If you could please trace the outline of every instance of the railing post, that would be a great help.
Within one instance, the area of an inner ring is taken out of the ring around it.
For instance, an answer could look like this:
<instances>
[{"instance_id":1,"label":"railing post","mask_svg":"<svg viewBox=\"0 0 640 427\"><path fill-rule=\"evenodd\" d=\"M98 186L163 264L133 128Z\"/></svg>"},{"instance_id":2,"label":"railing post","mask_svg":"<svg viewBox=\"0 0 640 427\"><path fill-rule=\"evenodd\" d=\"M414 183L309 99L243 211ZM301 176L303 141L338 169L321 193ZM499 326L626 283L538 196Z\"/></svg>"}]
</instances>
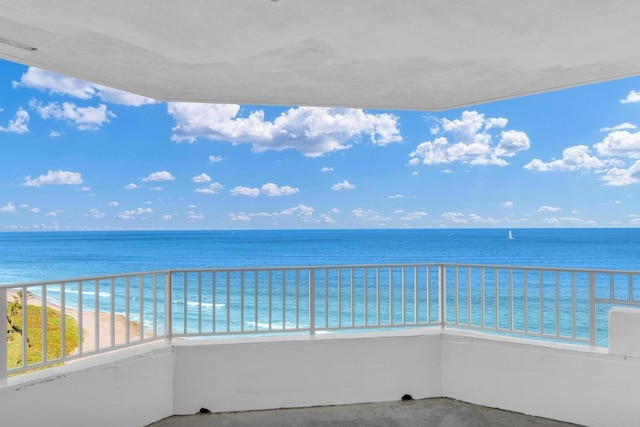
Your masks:
<instances>
[{"instance_id":1,"label":"railing post","mask_svg":"<svg viewBox=\"0 0 640 427\"><path fill-rule=\"evenodd\" d=\"M8 366L7 349L7 330L6 326L7 322L7 288L0 288L0 321L3 326L0 329L0 384L6 383Z\"/></svg>"},{"instance_id":2,"label":"railing post","mask_svg":"<svg viewBox=\"0 0 640 427\"><path fill-rule=\"evenodd\" d=\"M315 269L310 267L309 274L309 320L310 336L315 338Z\"/></svg>"},{"instance_id":3,"label":"railing post","mask_svg":"<svg viewBox=\"0 0 640 427\"><path fill-rule=\"evenodd\" d=\"M590 344L591 348L595 348L597 344L597 333L596 310L596 295L595 276L595 272L589 272L589 320L590 340Z\"/></svg>"},{"instance_id":4,"label":"railing post","mask_svg":"<svg viewBox=\"0 0 640 427\"><path fill-rule=\"evenodd\" d=\"M165 333L165 340L171 343L172 339L172 274L170 270L165 273L165 278L164 282L165 288L164 293L165 305L164 309L165 313L164 325Z\"/></svg>"},{"instance_id":5,"label":"railing post","mask_svg":"<svg viewBox=\"0 0 640 427\"><path fill-rule=\"evenodd\" d=\"M442 264L438 266L439 286L439 296L440 318L440 322L441 330L444 330L446 326L446 304L447 306L446 297L446 266Z\"/></svg>"}]
</instances>

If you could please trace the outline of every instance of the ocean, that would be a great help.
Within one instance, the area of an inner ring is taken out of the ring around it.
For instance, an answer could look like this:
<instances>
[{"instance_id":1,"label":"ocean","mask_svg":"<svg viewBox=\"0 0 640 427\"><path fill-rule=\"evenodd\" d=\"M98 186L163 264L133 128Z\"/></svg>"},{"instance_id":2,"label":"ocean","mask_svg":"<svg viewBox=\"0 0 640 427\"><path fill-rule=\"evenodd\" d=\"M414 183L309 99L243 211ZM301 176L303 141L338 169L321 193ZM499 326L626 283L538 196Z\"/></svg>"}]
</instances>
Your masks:
<instances>
[{"instance_id":1,"label":"ocean","mask_svg":"<svg viewBox=\"0 0 640 427\"><path fill-rule=\"evenodd\" d=\"M640 229L513 229L514 240L507 240L508 230L502 229L342 230L262 230L240 231L155 231L63 232L0 232L0 283L15 283L169 269L200 268L299 266L400 263L473 263L478 264L640 270Z\"/></svg>"},{"instance_id":2,"label":"ocean","mask_svg":"<svg viewBox=\"0 0 640 427\"><path fill-rule=\"evenodd\" d=\"M640 229L512 229L513 239L508 239L509 229L429 229L425 230L262 230L240 231L130 231L106 232L0 232L0 283L9 284L172 269L187 269L340 265L434 263L453 263L540 267L557 267L640 271ZM253 300L251 289L241 297L235 293L239 286L233 285L232 296L225 295L227 285L221 277L219 295L210 294L200 301L196 294L197 282L187 283L189 298L180 298L182 291L172 300L174 313L182 317L174 320L174 328L198 329L197 318L205 311L205 321L220 328L262 327L271 320L269 313L259 316L256 306L241 307L240 300ZM132 318L149 325L153 318L148 312L151 283L145 283L144 319L137 317L135 295L127 302L121 290L116 289L115 311L123 314L132 303ZM77 295L82 293L84 309L92 309L95 294L91 286L81 289L69 285L66 289L66 303L72 307L77 304ZM278 297L284 303L278 309L285 320L297 316L294 295ZM109 310L110 303L109 282L100 283L99 296L101 310ZM327 316L349 323L350 311L333 306ZM48 301L59 300L60 288L52 287L47 290ZM545 293L545 314L552 318L554 303ZM601 338L606 341L606 311L597 314L603 318ZM230 317L217 318L214 307L224 313L229 303ZM577 299L586 302L587 288L579 287ZM503 298L501 311L508 322L508 300ZM255 309L254 319L241 318L240 312L251 312ZM578 320L578 330L586 330L588 319ZM343 290L330 289L327 293L334 296ZM561 296L572 286L566 281L567 290L561 290ZM437 304L437 293L430 296ZM387 308L384 316L392 316Z\"/></svg>"}]
</instances>

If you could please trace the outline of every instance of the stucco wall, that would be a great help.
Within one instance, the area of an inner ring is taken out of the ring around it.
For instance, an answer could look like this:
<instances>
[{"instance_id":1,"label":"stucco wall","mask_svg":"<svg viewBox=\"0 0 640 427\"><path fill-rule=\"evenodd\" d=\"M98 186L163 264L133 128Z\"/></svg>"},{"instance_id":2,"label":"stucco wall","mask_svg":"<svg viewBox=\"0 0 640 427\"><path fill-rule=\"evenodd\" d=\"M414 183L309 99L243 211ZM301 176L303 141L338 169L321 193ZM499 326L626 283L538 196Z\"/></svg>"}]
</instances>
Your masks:
<instances>
[{"instance_id":1,"label":"stucco wall","mask_svg":"<svg viewBox=\"0 0 640 427\"><path fill-rule=\"evenodd\" d=\"M405 392L416 398L444 396L482 405L593 426L637 426L637 398L640 394L640 357L534 342L530 343L468 332L434 330L368 335L343 334L309 337L242 340L189 340L169 346L158 342L155 348L129 349L10 379L0 387L0 425L141 426L174 414L192 414L204 407L216 412L398 400Z\"/></svg>"},{"instance_id":2,"label":"stucco wall","mask_svg":"<svg viewBox=\"0 0 640 427\"><path fill-rule=\"evenodd\" d=\"M173 392L172 388L174 359L171 347L127 350L72 363L63 366L8 379L7 384L0 386L0 426L45 426L140 427L173 414L172 401Z\"/></svg>"},{"instance_id":3,"label":"stucco wall","mask_svg":"<svg viewBox=\"0 0 640 427\"><path fill-rule=\"evenodd\" d=\"M263 340L247 343L227 343L223 341L201 345L179 345L175 347L176 361L174 381L174 410L176 414L190 414L203 407L215 412L325 405L398 400L406 393L418 398L441 396L440 354L441 334L412 331L376 336L318 336L314 338Z\"/></svg>"},{"instance_id":4,"label":"stucco wall","mask_svg":"<svg viewBox=\"0 0 640 427\"><path fill-rule=\"evenodd\" d=\"M591 426L638 426L637 404L640 393L640 358L591 352L586 349L566 348L540 343L520 343L469 335L450 333L443 334L442 373L444 395L472 403Z\"/></svg>"}]
</instances>

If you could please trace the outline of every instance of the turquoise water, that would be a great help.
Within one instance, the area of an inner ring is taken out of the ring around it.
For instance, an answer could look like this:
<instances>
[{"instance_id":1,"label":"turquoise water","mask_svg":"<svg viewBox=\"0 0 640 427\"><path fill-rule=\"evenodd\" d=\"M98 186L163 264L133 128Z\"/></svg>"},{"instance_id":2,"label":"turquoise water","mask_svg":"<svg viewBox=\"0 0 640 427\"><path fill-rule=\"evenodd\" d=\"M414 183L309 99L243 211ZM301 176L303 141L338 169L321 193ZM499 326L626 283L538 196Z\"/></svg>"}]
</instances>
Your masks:
<instances>
[{"instance_id":1,"label":"turquoise water","mask_svg":"<svg viewBox=\"0 0 640 427\"><path fill-rule=\"evenodd\" d=\"M450 230L333 230L76 232L18 232L0 233L0 283L16 283L170 269L192 269L238 267L271 267L360 264L424 263L456 263L610 269L621 270L640 270L640 229L513 229L514 240L506 239L508 230L486 229ZM284 326L289 327L309 325L308 310L295 304L298 298L308 299L306 278L301 278L299 287L279 287L282 273L274 273L272 320L264 305L257 308L253 303L257 295L262 300L270 295L265 287L254 288L252 275L245 278L249 283L241 293L240 277L220 275L216 278L205 276L203 293L199 297L197 279L191 276L186 282L186 299L183 284L176 280L173 301L174 325L178 330L247 329ZM317 322L333 326L365 323L363 316L353 320L350 301L354 300L354 309L362 311L364 304L369 308L368 320L375 321L375 285L369 280L367 298L363 289L352 290L349 286L350 278L347 270L341 286L333 285L326 292L320 288L316 303L323 307L325 293L331 300L328 312L319 316ZM144 278L142 291L136 281L132 282L128 301L122 290L124 283L116 282L114 304L116 311L122 313L129 309L133 320L142 310L144 323L151 323L151 278ZM92 284L85 284L83 288L68 285L65 296L69 305L77 307L79 294L86 309L96 305L96 290ZM394 301L379 314L383 323L400 315L402 302L397 296L402 291L383 287L381 298ZM110 282L100 282L97 291L97 302L102 310L110 310ZM438 313L437 309L427 313L424 308L410 315L407 321L436 321ZM524 321L522 292L515 289L516 326ZM547 300L545 322L555 316L553 294L543 289L543 299ZM437 294L419 287L415 292L419 299L428 298L437 304ZM469 297L462 288L459 309L462 322L467 316L466 301ZM46 292L53 301L60 300L60 288L52 287ZM535 299L529 296L529 316L539 311ZM585 286L578 284L578 303L585 300ZM566 296L571 284L564 277L560 294ZM487 317L495 316L489 290ZM533 316L529 321L529 327L546 327ZM576 326L584 332L587 319L578 317ZM567 329L567 309L563 305L560 310ZM420 284L432 272L418 272ZM474 302L479 298L478 289L471 289L471 297ZM346 304L339 307L336 302L338 294ZM501 314L497 322L508 322L509 318ZM472 320L479 318L480 312L471 311ZM414 303L409 289L408 307ZM500 303L505 304L508 299L503 296ZM227 318L227 304L232 314ZM244 318L240 315L243 300ZM201 315L204 324L197 324ZM388 283L388 275L381 278ZM390 292L397 292L394 300Z\"/></svg>"},{"instance_id":2,"label":"turquoise water","mask_svg":"<svg viewBox=\"0 0 640 427\"><path fill-rule=\"evenodd\" d=\"M450 230L336 230L250 231L151 231L127 232L0 232L0 283L9 283L167 269L241 267L250 267L431 262L461 263L640 270L640 229L514 229L514 240L506 240L508 230L492 229Z\"/></svg>"}]
</instances>

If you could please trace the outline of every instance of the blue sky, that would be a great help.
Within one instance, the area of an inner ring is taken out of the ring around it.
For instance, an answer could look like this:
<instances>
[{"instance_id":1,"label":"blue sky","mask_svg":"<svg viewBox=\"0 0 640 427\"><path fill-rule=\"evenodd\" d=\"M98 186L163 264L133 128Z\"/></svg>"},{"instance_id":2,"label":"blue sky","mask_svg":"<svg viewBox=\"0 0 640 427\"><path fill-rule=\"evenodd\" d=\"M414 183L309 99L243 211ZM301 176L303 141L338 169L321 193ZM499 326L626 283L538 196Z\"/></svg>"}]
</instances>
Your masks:
<instances>
[{"instance_id":1,"label":"blue sky","mask_svg":"<svg viewBox=\"0 0 640 427\"><path fill-rule=\"evenodd\" d=\"M640 227L640 77L631 78L442 112L429 112L174 103L161 102L33 68L0 60L0 230L262 229L335 228L449 228Z\"/></svg>"}]
</instances>

